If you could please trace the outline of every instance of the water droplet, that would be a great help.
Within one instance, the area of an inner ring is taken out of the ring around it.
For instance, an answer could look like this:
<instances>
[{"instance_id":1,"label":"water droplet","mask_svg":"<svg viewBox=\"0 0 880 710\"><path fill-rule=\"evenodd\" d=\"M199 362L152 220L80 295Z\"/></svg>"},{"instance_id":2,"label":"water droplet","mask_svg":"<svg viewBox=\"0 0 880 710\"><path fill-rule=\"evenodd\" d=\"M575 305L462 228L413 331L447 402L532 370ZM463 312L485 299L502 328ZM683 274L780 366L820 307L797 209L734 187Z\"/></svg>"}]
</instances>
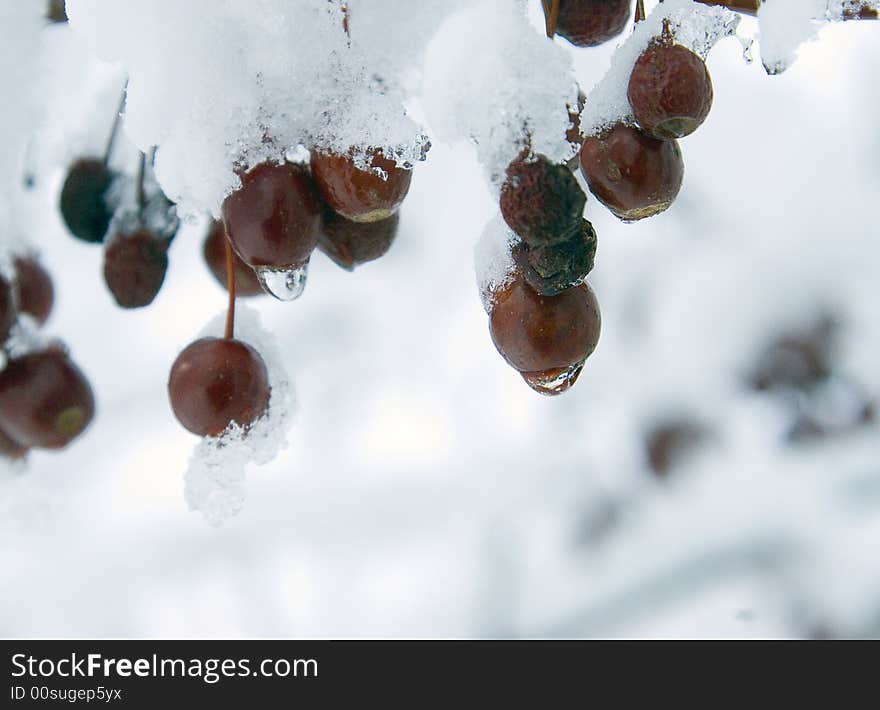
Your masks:
<instances>
[{"instance_id":1,"label":"water droplet","mask_svg":"<svg viewBox=\"0 0 880 710\"><path fill-rule=\"evenodd\" d=\"M284 269L277 269L269 267L256 267L255 271L264 290L269 294L282 301L292 301L299 297L304 291L307 279L308 269L308 260L303 264L296 267Z\"/></svg>"},{"instance_id":2,"label":"water droplet","mask_svg":"<svg viewBox=\"0 0 880 710\"><path fill-rule=\"evenodd\" d=\"M526 382L534 391L547 396L554 396L564 393L575 384L584 366L584 360L568 367L556 368L538 372L525 372L520 374Z\"/></svg>"}]
</instances>

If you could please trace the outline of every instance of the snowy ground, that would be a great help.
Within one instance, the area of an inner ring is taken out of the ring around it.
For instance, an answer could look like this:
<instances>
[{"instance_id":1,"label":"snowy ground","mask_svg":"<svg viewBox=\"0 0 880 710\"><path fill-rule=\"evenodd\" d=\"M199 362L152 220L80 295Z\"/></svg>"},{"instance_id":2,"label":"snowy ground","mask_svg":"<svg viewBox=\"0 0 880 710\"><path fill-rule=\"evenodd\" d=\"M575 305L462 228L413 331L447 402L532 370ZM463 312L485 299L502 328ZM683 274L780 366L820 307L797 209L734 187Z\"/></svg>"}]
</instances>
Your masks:
<instances>
[{"instance_id":1,"label":"snowy ground","mask_svg":"<svg viewBox=\"0 0 880 710\"><path fill-rule=\"evenodd\" d=\"M723 40L709 57L717 97L707 125L682 143L687 169L682 196L668 213L637 225L621 225L593 198L586 209L601 238L596 270L590 279L603 308L603 339L571 393L552 400L535 395L495 352L475 284L472 246L496 209L471 146L437 141L415 176L396 243L386 257L349 275L316 253L304 297L295 302L249 301L277 337L299 401L287 448L272 463L249 471L244 510L217 530L186 509L182 478L196 440L175 423L166 400L166 373L177 352L224 308L224 296L201 262L202 224L187 224L173 246L166 286L152 307L139 313L116 309L100 278L100 252L66 236L54 205L66 160L86 145L99 145L117 100L118 76L95 66L73 81L75 62L57 62L47 123L72 127L33 159L53 166L22 218L55 279L58 303L48 327L66 341L94 384L100 409L95 424L75 446L59 454L34 453L25 472L5 473L0 498L0 636L359 637L784 637L880 635L880 436L877 424L817 442L788 446L789 411L777 398L744 390L741 377L780 329L795 328L826 308L837 315L843 328L834 382L856 381L864 392L880 398L880 235L872 213L880 190L880 33L879 23L855 22L827 28L786 73L768 78L759 62L746 66L737 40ZM658 480L644 464L644 432L657 419L684 412L714 429L712 442L668 479ZM614 47L573 52L577 77L586 88L601 78ZM55 57L68 58L77 52L66 28L52 28ZM825 411L848 406L840 392L829 391Z\"/></svg>"}]
</instances>

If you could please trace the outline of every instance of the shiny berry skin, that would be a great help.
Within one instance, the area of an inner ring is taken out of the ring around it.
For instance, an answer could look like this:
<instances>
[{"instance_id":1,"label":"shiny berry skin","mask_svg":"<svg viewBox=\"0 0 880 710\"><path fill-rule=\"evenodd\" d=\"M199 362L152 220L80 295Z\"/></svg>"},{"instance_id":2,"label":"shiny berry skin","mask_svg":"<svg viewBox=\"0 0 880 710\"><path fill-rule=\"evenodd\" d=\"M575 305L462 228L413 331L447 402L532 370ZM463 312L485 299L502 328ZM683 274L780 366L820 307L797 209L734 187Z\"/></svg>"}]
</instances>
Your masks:
<instances>
[{"instance_id":1,"label":"shiny berry skin","mask_svg":"<svg viewBox=\"0 0 880 710\"><path fill-rule=\"evenodd\" d=\"M513 249L514 260L528 283L539 295L552 296L581 283L593 269L597 247L597 236L590 222L582 219L579 227L564 241L533 247L524 242L517 244Z\"/></svg>"},{"instance_id":2,"label":"shiny berry skin","mask_svg":"<svg viewBox=\"0 0 880 710\"><path fill-rule=\"evenodd\" d=\"M361 223L350 221L329 209L325 211L321 237L319 241L319 249L339 266L351 272L356 267L382 257L390 248L396 236L399 222L399 214L395 213L387 219L375 222Z\"/></svg>"},{"instance_id":3,"label":"shiny berry skin","mask_svg":"<svg viewBox=\"0 0 880 710\"><path fill-rule=\"evenodd\" d=\"M628 96L636 119L644 131L659 139L666 140L688 136L705 121L712 106L713 94L712 82L704 61L693 52L682 46L663 41L654 41L638 59L633 69L628 86Z\"/></svg>"},{"instance_id":4,"label":"shiny berry skin","mask_svg":"<svg viewBox=\"0 0 880 710\"><path fill-rule=\"evenodd\" d=\"M638 129L619 124L602 135L588 137L582 147L580 157L581 169L592 193L617 216L624 221L635 221L661 213L671 205L680 191L684 174L683 156L676 140L660 141L644 134Z\"/></svg>"},{"instance_id":5,"label":"shiny berry skin","mask_svg":"<svg viewBox=\"0 0 880 710\"><path fill-rule=\"evenodd\" d=\"M227 289L226 240L225 228L222 221L216 220L211 224L203 244L203 254L205 261L214 277L223 288ZM256 274L252 268L242 261L240 257L233 252L236 296L247 297L261 295L265 293Z\"/></svg>"},{"instance_id":6,"label":"shiny berry skin","mask_svg":"<svg viewBox=\"0 0 880 710\"><path fill-rule=\"evenodd\" d=\"M307 262L318 241L322 207L307 168L294 164L263 163L240 175L242 186L224 200L222 211L228 237L238 255L248 266L281 269L299 266Z\"/></svg>"},{"instance_id":7,"label":"shiny berry skin","mask_svg":"<svg viewBox=\"0 0 880 710\"><path fill-rule=\"evenodd\" d=\"M48 318L52 310L54 302L54 289L51 277L34 257L20 257L15 260L15 268L19 310L31 316L40 324L44 324Z\"/></svg>"},{"instance_id":8,"label":"shiny berry skin","mask_svg":"<svg viewBox=\"0 0 880 710\"><path fill-rule=\"evenodd\" d=\"M6 340L14 323L17 316L12 288L8 281L0 274L0 346Z\"/></svg>"},{"instance_id":9,"label":"shiny berry skin","mask_svg":"<svg viewBox=\"0 0 880 710\"><path fill-rule=\"evenodd\" d=\"M23 446L55 449L64 447L85 430L94 415L95 405L92 390L84 375L63 350L56 346L43 351L36 352L11 360L0 375L0 428L14 441Z\"/></svg>"},{"instance_id":10,"label":"shiny berry skin","mask_svg":"<svg viewBox=\"0 0 880 710\"><path fill-rule=\"evenodd\" d=\"M620 35L627 26L630 16L631 0L561 0L556 32L576 46L583 47L597 46Z\"/></svg>"},{"instance_id":11,"label":"shiny berry skin","mask_svg":"<svg viewBox=\"0 0 880 710\"><path fill-rule=\"evenodd\" d=\"M372 222L387 219L399 208L409 190L412 177L412 170L398 167L395 161L385 157L381 151L371 151L370 170L357 168L353 154L344 155L314 150L311 155L312 173L322 197L329 207L347 219L357 222Z\"/></svg>"},{"instance_id":12,"label":"shiny berry skin","mask_svg":"<svg viewBox=\"0 0 880 710\"><path fill-rule=\"evenodd\" d=\"M81 159L71 166L62 189L60 199L60 211L69 231L77 238L87 242L98 243L103 242L114 211L106 199L115 175L100 160L90 159Z\"/></svg>"},{"instance_id":13,"label":"shiny berry skin","mask_svg":"<svg viewBox=\"0 0 880 710\"><path fill-rule=\"evenodd\" d=\"M595 295L587 284L568 289L554 296L540 296L520 277L516 277L508 287L498 293L490 315L490 332L497 349L513 368L524 373L533 373L560 368L567 368L582 362L593 352L598 342L601 328L601 318Z\"/></svg>"},{"instance_id":14,"label":"shiny berry skin","mask_svg":"<svg viewBox=\"0 0 880 710\"><path fill-rule=\"evenodd\" d=\"M28 453L28 449L12 439L0 428L0 458L4 458L8 460L15 460L22 459Z\"/></svg>"},{"instance_id":15,"label":"shiny berry skin","mask_svg":"<svg viewBox=\"0 0 880 710\"><path fill-rule=\"evenodd\" d=\"M103 271L105 282L116 302L122 308L131 309L144 307L152 303L162 286L168 266L168 240L158 238L149 231L143 229L131 234L120 234L113 238L105 247Z\"/></svg>"},{"instance_id":16,"label":"shiny berry skin","mask_svg":"<svg viewBox=\"0 0 880 710\"><path fill-rule=\"evenodd\" d=\"M233 422L246 428L262 415L268 406L270 390L267 368L261 356L252 347L236 339L203 338L192 343L180 353L172 366L168 386L169 395L173 411L180 423L192 433L202 436L218 436Z\"/></svg>"},{"instance_id":17,"label":"shiny berry skin","mask_svg":"<svg viewBox=\"0 0 880 710\"><path fill-rule=\"evenodd\" d=\"M520 237L531 245L547 244L565 239L580 223L587 198L570 169L565 165L553 163L543 156L532 157L521 155L509 164L500 195L501 213L509 227Z\"/></svg>"}]
</instances>

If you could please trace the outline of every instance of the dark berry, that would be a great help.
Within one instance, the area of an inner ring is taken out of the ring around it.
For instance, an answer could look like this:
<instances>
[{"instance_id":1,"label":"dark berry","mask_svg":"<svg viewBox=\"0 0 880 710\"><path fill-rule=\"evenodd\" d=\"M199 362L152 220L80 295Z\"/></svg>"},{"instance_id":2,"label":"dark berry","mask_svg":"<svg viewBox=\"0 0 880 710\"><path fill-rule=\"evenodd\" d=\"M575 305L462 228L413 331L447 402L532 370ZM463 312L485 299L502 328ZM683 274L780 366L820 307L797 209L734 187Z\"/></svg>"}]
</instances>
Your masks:
<instances>
[{"instance_id":1,"label":"dark berry","mask_svg":"<svg viewBox=\"0 0 880 710\"><path fill-rule=\"evenodd\" d=\"M789 390L808 392L825 382L832 374L839 330L839 323L832 316L822 315L806 328L781 334L765 348L748 378L748 385L756 391L776 391Z\"/></svg>"},{"instance_id":2,"label":"dark berry","mask_svg":"<svg viewBox=\"0 0 880 710\"><path fill-rule=\"evenodd\" d=\"M370 151L370 169L357 167L353 154L342 155L330 152L312 151L311 164L313 176L323 198L332 209L347 219L358 222L369 222L385 220L399 208L409 190L413 170L399 167L394 160L386 158L382 151Z\"/></svg>"},{"instance_id":3,"label":"dark berry","mask_svg":"<svg viewBox=\"0 0 880 710\"><path fill-rule=\"evenodd\" d=\"M0 458L4 458L12 460L17 460L22 458L28 453L28 448L15 441L0 428Z\"/></svg>"},{"instance_id":4,"label":"dark berry","mask_svg":"<svg viewBox=\"0 0 880 710\"><path fill-rule=\"evenodd\" d=\"M64 23L68 21L66 10L66 0L49 0L46 17L50 21L54 23Z\"/></svg>"},{"instance_id":5,"label":"dark berry","mask_svg":"<svg viewBox=\"0 0 880 710\"><path fill-rule=\"evenodd\" d=\"M712 83L704 61L697 55L685 47L664 41L654 41L638 59L632 71L628 89L628 96L636 119L644 131L659 139L668 140L689 135L704 122L711 108L713 97Z\"/></svg>"},{"instance_id":6,"label":"dark berry","mask_svg":"<svg viewBox=\"0 0 880 710\"><path fill-rule=\"evenodd\" d=\"M399 222L398 212L384 220L366 223L352 222L329 209L325 211L322 232L319 242L319 249L343 269L352 270L356 267L379 258L388 251L396 236Z\"/></svg>"},{"instance_id":7,"label":"dark berry","mask_svg":"<svg viewBox=\"0 0 880 710\"><path fill-rule=\"evenodd\" d=\"M85 430L94 415L94 398L90 385L83 374L62 349L54 347L44 351L35 352L10 361L0 375L0 428L14 441L25 447L54 448L64 447Z\"/></svg>"},{"instance_id":8,"label":"dark berry","mask_svg":"<svg viewBox=\"0 0 880 710\"><path fill-rule=\"evenodd\" d=\"M210 226L203 245L203 256L211 272L223 288L227 288L226 239L225 227L222 221L216 219ZM243 261L237 254L233 252L233 258L236 296L247 297L260 295L265 293L254 270Z\"/></svg>"},{"instance_id":9,"label":"dark berry","mask_svg":"<svg viewBox=\"0 0 880 710\"><path fill-rule=\"evenodd\" d=\"M588 137L582 147L580 157L581 169L592 193L617 216L626 221L634 221L655 215L667 209L679 193L684 175L684 163L679 145L676 140L662 141L646 135L637 129L619 124L602 135Z\"/></svg>"},{"instance_id":10,"label":"dark berry","mask_svg":"<svg viewBox=\"0 0 880 710\"><path fill-rule=\"evenodd\" d=\"M697 449L704 444L709 434L705 426L690 419L677 417L658 423L648 431L645 441L645 455L649 466L653 472L659 476L664 476L680 465Z\"/></svg>"},{"instance_id":11,"label":"dark berry","mask_svg":"<svg viewBox=\"0 0 880 710\"><path fill-rule=\"evenodd\" d=\"M51 313L54 302L54 289L51 277L34 257L24 257L15 259L15 268L19 310L31 316L40 324L45 323Z\"/></svg>"},{"instance_id":12,"label":"dark berry","mask_svg":"<svg viewBox=\"0 0 880 710\"><path fill-rule=\"evenodd\" d=\"M490 316L490 330L497 349L511 366L522 373L542 373L549 370L567 369L582 363L593 351L598 343L601 327L599 308L594 294L587 284L568 289L554 296L541 296L520 277L516 277L510 285L497 294Z\"/></svg>"},{"instance_id":13,"label":"dark berry","mask_svg":"<svg viewBox=\"0 0 880 710\"><path fill-rule=\"evenodd\" d=\"M8 336L17 316L12 288L8 281L0 274L0 345L5 342Z\"/></svg>"},{"instance_id":14,"label":"dark berry","mask_svg":"<svg viewBox=\"0 0 880 710\"><path fill-rule=\"evenodd\" d=\"M541 295L555 295L566 289L580 284L593 268L597 246L597 236L590 222L582 219L580 228L574 231L569 238L564 241L533 247L524 242L517 244L513 250L514 258L525 279L533 289Z\"/></svg>"},{"instance_id":15,"label":"dark berry","mask_svg":"<svg viewBox=\"0 0 880 710\"><path fill-rule=\"evenodd\" d=\"M566 165L553 163L543 156L531 157L522 155L508 165L505 181L501 189L500 204L502 214L509 227L526 242L534 246L565 240L580 223L587 198L574 176Z\"/></svg>"},{"instance_id":16,"label":"dark berry","mask_svg":"<svg viewBox=\"0 0 880 710\"><path fill-rule=\"evenodd\" d=\"M270 391L267 368L261 356L251 347L243 342L233 339L203 338L192 343L180 353L172 366L168 386L169 396L174 413L183 426L193 433L202 436L218 436L233 422L246 428L262 415L268 406Z\"/></svg>"},{"instance_id":17,"label":"dark berry","mask_svg":"<svg viewBox=\"0 0 880 710\"><path fill-rule=\"evenodd\" d=\"M168 241L157 237L147 230L140 230L132 234L121 234L116 236L105 247L103 273L106 284L120 307L130 309L144 307L152 303L162 286L168 266Z\"/></svg>"},{"instance_id":18,"label":"dark berry","mask_svg":"<svg viewBox=\"0 0 880 710\"><path fill-rule=\"evenodd\" d=\"M63 218L72 235L87 242L98 243L104 240L114 210L108 202L108 192L115 176L100 160L88 159L81 159L71 166L63 186L60 198L60 209Z\"/></svg>"},{"instance_id":19,"label":"dark berry","mask_svg":"<svg viewBox=\"0 0 880 710\"><path fill-rule=\"evenodd\" d=\"M300 266L307 262L318 241L322 208L307 168L294 164L264 163L241 175L242 186L225 199L222 210L228 236L235 250L244 262L253 267L290 268Z\"/></svg>"},{"instance_id":20,"label":"dark berry","mask_svg":"<svg viewBox=\"0 0 880 710\"><path fill-rule=\"evenodd\" d=\"M627 26L630 15L631 0L561 0L556 32L576 46L585 47L597 46L620 35Z\"/></svg>"}]
</instances>

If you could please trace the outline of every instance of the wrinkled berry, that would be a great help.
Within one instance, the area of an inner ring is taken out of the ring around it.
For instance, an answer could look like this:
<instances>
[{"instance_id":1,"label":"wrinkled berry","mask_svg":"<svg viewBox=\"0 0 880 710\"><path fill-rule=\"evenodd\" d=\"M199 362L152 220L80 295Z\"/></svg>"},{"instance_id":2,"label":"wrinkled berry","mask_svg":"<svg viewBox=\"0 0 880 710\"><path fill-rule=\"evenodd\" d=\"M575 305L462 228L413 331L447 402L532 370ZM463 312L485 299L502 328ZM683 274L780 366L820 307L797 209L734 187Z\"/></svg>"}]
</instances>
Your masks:
<instances>
[{"instance_id":1,"label":"wrinkled berry","mask_svg":"<svg viewBox=\"0 0 880 710\"><path fill-rule=\"evenodd\" d=\"M630 15L631 0L561 0L556 32L576 46L583 47L597 46L620 35L627 26Z\"/></svg>"},{"instance_id":2,"label":"wrinkled berry","mask_svg":"<svg viewBox=\"0 0 880 710\"><path fill-rule=\"evenodd\" d=\"M564 241L532 247L523 241L513 248L514 259L525 279L534 290L541 295L555 295L566 289L580 284L593 268L597 246L597 237L591 223L586 220L581 220L581 226Z\"/></svg>"}]
</instances>

